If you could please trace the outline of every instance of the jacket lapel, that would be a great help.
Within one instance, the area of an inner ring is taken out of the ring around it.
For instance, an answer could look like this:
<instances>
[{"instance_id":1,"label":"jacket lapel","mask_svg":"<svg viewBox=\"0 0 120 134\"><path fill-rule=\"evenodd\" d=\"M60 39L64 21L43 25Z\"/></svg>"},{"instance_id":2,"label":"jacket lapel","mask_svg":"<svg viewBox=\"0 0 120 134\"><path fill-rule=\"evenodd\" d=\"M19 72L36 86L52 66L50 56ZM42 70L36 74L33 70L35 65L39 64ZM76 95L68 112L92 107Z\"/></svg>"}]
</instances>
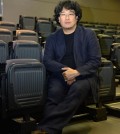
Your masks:
<instances>
[{"instance_id":1,"label":"jacket lapel","mask_svg":"<svg viewBox=\"0 0 120 134\"><path fill-rule=\"evenodd\" d=\"M81 34L83 34L80 28L78 27L77 26L74 36L74 51L73 49L74 53L74 57L76 65L79 66L81 63L82 65L84 55L83 54L83 46L84 48L83 43L83 35Z\"/></svg>"},{"instance_id":2,"label":"jacket lapel","mask_svg":"<svg viewBox=\"0 0 120 134\"><path fill-rule=\"evenodd\" d=\"M55 47L59 50L57 50L59 59L57 60L61 61L61 60L65 54L66 50L65 39L64 38L64 34L62 30L62 28L57 35L57 45L59 45ZM58 48L58 46L59 46L59 47Z\"/></svg>"}]
</instances>

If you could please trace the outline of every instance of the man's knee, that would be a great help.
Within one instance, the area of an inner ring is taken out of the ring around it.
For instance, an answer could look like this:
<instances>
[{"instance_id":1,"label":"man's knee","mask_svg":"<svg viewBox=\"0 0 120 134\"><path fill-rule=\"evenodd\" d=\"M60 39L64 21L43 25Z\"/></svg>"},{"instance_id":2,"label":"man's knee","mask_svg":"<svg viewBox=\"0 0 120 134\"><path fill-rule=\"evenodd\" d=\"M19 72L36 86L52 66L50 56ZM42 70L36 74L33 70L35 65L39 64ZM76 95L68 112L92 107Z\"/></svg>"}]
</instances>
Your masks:
<instances>
[{"instance_id":1,"label":"man's knee","mask_svg":"<svg viewBox=\"0 0 120 134\"><path fill-rule=\"evenodd\" d=\"M57 86L52 87L48 89L48 98L51 98L53 100L57 103L61 102L62 101L64 96L65 96L64 89L63 88L56 85Z\"/></svg>"},{"instance_id":2,"label":"man's knee","mask_svg":"<svg viewBox=\"0 0 120 134\"><path fill-rule=\"evenodd\" d=\"M75 95L76 93L76 97L78 94L78 96L81 95L85 95L86 96L90 90L90 85L88 81L86 80L82 81L84 80L80 81L80 80L76 82L72 85L70 91L71 89L71 93L72 91Z\"/></svg>"}]
</instances>

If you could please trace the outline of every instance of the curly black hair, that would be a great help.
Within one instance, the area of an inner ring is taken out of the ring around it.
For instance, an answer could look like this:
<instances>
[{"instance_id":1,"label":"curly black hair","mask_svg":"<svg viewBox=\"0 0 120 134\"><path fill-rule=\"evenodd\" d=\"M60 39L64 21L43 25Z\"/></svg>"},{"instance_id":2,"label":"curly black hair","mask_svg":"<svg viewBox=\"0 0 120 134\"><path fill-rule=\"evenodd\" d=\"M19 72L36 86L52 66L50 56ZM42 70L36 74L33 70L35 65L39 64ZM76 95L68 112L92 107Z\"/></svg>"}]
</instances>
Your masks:
<instances>
[{"instance_id":1,"label":"curly black hair","mask_svg":"<svg viewBox=\"0 0 120 134\"><path fill-rule=\"evenodd\" d=\"M77 24L79 22L82 16L82 11L80 6L77 2L70 0L66 0L64 1L60 1L56 7L55 6L54 13L54 17L55 21L59 24L59 22L58 17L60 16L60 12L62 11L63 8L69 9L67 10L71 9L75 11L75 14L78 18Z\"/></svg>"}]
</instances>

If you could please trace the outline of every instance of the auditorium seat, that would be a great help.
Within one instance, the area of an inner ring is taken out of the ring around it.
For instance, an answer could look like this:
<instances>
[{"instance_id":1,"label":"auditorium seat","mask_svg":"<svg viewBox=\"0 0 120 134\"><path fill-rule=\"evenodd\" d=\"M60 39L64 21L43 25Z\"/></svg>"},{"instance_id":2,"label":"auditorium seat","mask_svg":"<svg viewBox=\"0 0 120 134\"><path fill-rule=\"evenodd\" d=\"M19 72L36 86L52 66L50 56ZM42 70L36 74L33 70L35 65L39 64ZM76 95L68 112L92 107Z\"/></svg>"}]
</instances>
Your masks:
<instances>
[{"instance_id":1,"label":"auditorium seat","mask_svg":"<svg viewBox=\"0 0 120 134\"><path fill-rule=\"evenodd\" d=\"M114 42L116 43L120 43L120 35L113 35Z\"/></svg>"},{"instance_id":2,"label":"auditorium seat","mask_svg":"<svg viewBox=\"0 0 120 134\"><path fill-rule=\"evenodd\" d=\"M112 36L116 34L116 30L114 29L104 29L103 34L106 34Z\"/></svg>"},{"instance_id":3,"label":"auditorium seat","mask_svg":"<svg viewBox=\"0 0 120 134\"><path fill-rule=\"evenodd\" d=\"M1 28L0 29L0 40L2 40L7 43L11 42L12 40L13 42L13 35L12 31L9 30L4 28L5 29Z\"/></svg>"},{"instance_id":4,"label":"auditorium seat","mask_svg":"<svg viewBox=\"0 0 120 134\"><path fill-rule=\"evenodd\" d=\"M95 27L94 24L86 23L87 24L82 24L84 27L89 28L94 28Z\"/></svg>"},{"instance_id":5,"label":"auditorium seat","mask_svg":"<svg viewBox=\"0 0 120 134\"><path fill-rule=\"evenodd\" d=\"M101 29L101 34L106 27L104 26L106 25L101 24L95 24L95 28L99 29L100 31Z\"/></svg>"},{"instance_id":6,"label":"auditorium seat","mask_svg":"<svg viewBox=\"0 0 120 134\"><path fill-rule=\"evenodd\" d=\"M120 35L120 30L117 30L116 33L118 35Z\"/></svg>"},{"instance_id":7,"label":"auditorium seat","mask_svg":"<svg viewBox=\"0 0 120 134\"><path fill-rule=\"evenodd\" d=\"M20 29L34 30L35 30L36 21L37 17L29 16L19 15L19 25Z\"/></svg>"},{"instance_id":8,"label":"auditorium seat","mask_svg":"<svg viewBox=\"0 0 120 134\"><path fill-rule=\"evenodd\" d=\"M101 30L96 28L91 28L91 30L92 30L97 34L95 35L101 34Z\"/></svg>"},{"instance_id":9,"label":"auditorium seat","mask_svg":"<svg viewBox=\"0 0 120 134\"><path fill-rule=\"evenodd\" d=\"M0 28L4 28L9 30L13 32L15 32L17 28L17 26L14 22L4 21L0 21Z\"/></svg>"},{"instance_id":10,"label":"auditorium seat","mask_svg":"<svg viewBox=\"0 0 120 134\"><path fill-rule=\"evenodd\" d=\"M38 112L39 113L39 117L43 109L44 104L45 100L45 89L46 73L44 65L37 60L33 59L12 59L6 61L6 67L5 74L2 75L2 80L0 96L0 107L1 105L0 114L0 120L2 119L3 121L7 119L9 122L10 133L15 134L31 134L31 131L34 130L36 125L36 121L33 117L34 114L35 116Z\"/></svg>"},{"instance_id":11,"label":"auditorium seat","mask_svg":"<svg viewBox=\"0 0 120 134\"><path fill-rule=\"evenodd\" d=\"M25 29L19 29L21 30L16 30L16 39L19 40L29 40L39 42L38 37L38 36L37 32L36 32L32 30L25 30L27 29L23 30Z\"/></svg>"},{"instance_id":12,"label":"auditorium seat","mask_svg":"<svg viewBox=\"0 0 120 134\"><path fill-rule=\"evenodd\" d=\"M37 21L36 28L36 32L37 32L39 36L40 44L43 44L44 47L44 44L46 40L46 39L54 30L55 29L52 22L48 20L38 19Z\"/></svg>"},{"instance_id":13,"label":"auditorium seat","mask_svg":"<svg viewBox=\"0 0 120 134\"><path fill-rule=\"evenodd\" d=\"M99 40L101 51L102 57L109 59L110 59L111 52L111 48L113 41L113 37L109 35L103 34L98 34L98 36L97 36Z\"/></svg>"},{"instance_id":14,"label":"auditorium seat","mask_svg":"<svg viewBox=\"0 0 120 134\"><path fill-rule=\"evenodd\" d=\"M42 61L42 51L41 46L37 42L29 40L15 40L17 41L13 41L11 45L12 45L10 51L9 49L10 53L10 58L13 59L25 59L23 58L32 59L37 59L38 61Z\"/></svg>"},{"instance_id":15,"label":"auditorium seat","mask_svg":"<svg viewBox=\"0 0 120 134\"><path fill-rule=\"evenodd\" d=\"M109 25L108 26L107 24L106 29L112 29L116 30L117 28L117 26Z\"/></svg>"}]
</instances>

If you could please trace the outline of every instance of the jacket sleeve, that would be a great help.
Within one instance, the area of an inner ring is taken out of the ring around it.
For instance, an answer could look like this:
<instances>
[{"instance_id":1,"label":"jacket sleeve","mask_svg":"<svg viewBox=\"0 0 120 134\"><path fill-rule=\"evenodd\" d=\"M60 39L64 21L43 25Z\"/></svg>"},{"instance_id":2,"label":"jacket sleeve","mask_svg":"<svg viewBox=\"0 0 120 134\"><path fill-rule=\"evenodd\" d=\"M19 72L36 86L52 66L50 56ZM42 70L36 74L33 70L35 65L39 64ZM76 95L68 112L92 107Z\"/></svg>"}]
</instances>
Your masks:
<instances>
[{"instance_id":1,"label":"jacket sleeve","mask_svg":"<svg viewBox=\"0 0 120 134\"><path fill-rule=\"evenodd\" d=\"M54 50L55 52L54 47L55 47L54 43L55 45L55 40L53 36L52 35L48 37L46 41L44 54L43 61L44 64L47 70L51 72L57 72L62 70L60 69L66 65L64 65L56 61L56 58Z\"/></svg>"},{"instance_id":2,"label":"jacket sleeve","mask_svg":"<svg viewBox=\"0 0 120 134\"><path fill-rule=\"evenodd\" d=\"M95 33L91 30L88 30L86 35L85 42L84 42L86 45L86 49L84 50L83 51L85 59L85 61L82 65L77 67L77 69L80 73L80 75L90 75L94 73L96 73L96 72L98 68L101 64L101 52L99 42L97 38Z\"/></svg>"}]
</instances>

